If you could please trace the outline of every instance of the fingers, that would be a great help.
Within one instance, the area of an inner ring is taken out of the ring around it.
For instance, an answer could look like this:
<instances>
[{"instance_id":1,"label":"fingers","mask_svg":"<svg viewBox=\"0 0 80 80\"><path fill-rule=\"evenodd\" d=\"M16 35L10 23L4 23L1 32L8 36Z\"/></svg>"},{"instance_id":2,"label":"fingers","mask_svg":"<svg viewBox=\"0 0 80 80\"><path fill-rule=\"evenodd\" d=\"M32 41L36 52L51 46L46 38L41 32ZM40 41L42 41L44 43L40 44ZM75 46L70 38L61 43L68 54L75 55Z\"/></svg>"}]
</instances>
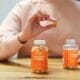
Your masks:
<instances>
[{"instance_id":1,"label":"fingers","mask_svg":"<svg viewBox=\"0 0 80 80\"><path fill-rule=\"evenodd\" d=\"M50 16L46 13L43 11L38 11L38 12L34 14L30 17L30 21L34 23L34 22L39 23L41 21L45 20L49 20L50 18Z\"/></svg>"},{"instance_id":2,"label":"fingers","mask_svg":"<svg viewBox=\"0 0 80 80\"><path fill-rule=\"evenodd\" d=\"M48 20L49 19L49 15L47 13L40 11L38 11L37 16L38 20L40 21L44 20Z\"/></svg>"},{"instance_id":3,"label":"fingers","mask_svg":"<svg viewBox=\"0 0 80 80\"><path fill-rule=\"evenodd\" d=\"M51 19L50 17L46 12L42 11L39 10L37 13L33 14L30 18L31 22L35 23L39 23L41 21L48 20L53 22L55 26L56 22L56 20L55 19Z\"/></svg>"},{"instance_id":4,"label":"fingers","mask_svg":"<svg viewBox=\"0 0 80 80\"><path fill-rule=\"evenodd\" d=\"M36 15L32 15L29 17L29 21L33 23L37 21L37 15L35 14Z\"/></svg>"},{"instance_id":5,"label":"fingers","mask_svg":"<svg viewBox=\"0 0 80 80\"><path fill-rule=\"evenodd\" d=\"M57 26L57 22L55 18L55 20L50 19L51 22L52 20L52 24L48 26L51 26L56 27Z\"/></svg>"}]
</instances>

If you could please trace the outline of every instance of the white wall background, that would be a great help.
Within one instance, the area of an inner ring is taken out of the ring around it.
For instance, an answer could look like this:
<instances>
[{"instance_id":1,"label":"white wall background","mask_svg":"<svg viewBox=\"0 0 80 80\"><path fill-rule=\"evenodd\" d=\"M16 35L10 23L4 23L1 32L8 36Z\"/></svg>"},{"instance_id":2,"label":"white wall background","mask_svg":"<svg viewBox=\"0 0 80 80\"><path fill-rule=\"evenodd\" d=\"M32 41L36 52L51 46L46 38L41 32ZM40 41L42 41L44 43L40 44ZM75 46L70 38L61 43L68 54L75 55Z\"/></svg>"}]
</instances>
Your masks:
<instances>
[{"instance_id":1,"label":"white wall background","mask_svg":"<svg viewBox=\"0 0 80 80\"><path fill-rule=\"evenodd\" d=\"M0 24L2 22L9 12L17 3L21 1L22 0L0 0Z\"/></svg>"}]
</instances>

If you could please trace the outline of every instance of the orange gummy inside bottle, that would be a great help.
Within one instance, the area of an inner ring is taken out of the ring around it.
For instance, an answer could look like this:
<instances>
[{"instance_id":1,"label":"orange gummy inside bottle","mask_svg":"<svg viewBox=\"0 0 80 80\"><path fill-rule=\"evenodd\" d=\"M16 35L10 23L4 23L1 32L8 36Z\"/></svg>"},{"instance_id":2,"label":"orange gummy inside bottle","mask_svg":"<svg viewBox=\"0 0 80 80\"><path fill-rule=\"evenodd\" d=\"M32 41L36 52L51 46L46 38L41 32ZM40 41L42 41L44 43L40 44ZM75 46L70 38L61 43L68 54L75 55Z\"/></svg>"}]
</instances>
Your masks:
<instances>
[{"instance_id":1,"label":"orange gummy inside bottle","mask_svg":"<svg viewBox=\"0 0 80 80\"><path fill-rule=\"evenodd\" d=\"M45 71L48 69L48 65L47 67L48 63L47 64L48 54L46 50L44 49L46 48L41 48L37 47L32 49L32 53L31 57L32 59L31 60L32 70L36 70Z\"/></svg>"}]
</instances>

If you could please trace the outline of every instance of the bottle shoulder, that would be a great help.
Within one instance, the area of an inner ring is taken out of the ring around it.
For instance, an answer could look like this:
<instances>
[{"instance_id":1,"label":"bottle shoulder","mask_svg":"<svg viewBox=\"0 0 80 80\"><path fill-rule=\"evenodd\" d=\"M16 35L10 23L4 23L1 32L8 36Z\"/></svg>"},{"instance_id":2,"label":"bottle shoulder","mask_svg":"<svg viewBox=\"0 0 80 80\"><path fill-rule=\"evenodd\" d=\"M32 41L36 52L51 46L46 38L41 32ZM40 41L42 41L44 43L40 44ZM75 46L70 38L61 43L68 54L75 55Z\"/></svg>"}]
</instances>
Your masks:
<instances>
[{"instance_id":1,"label":"bottle shoulder","mask_svg":"<svg viewBox=\"0 0 80 80\"><path fill-rule=\"evenodd\" d=\"M48 53L48 47L45 45L36 45L32 46L32 51L41 49L45 49Z\"/></svg>"}]
</instances>

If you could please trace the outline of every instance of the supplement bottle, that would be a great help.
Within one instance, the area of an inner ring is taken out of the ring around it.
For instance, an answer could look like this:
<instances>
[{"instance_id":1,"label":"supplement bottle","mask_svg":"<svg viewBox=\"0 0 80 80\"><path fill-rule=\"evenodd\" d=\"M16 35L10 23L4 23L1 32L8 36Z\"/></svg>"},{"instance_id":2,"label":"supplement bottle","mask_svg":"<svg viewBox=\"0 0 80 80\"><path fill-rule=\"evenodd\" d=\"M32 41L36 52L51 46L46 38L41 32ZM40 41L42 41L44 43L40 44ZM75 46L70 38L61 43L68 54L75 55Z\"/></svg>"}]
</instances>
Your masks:
<instances>
[{"instance_id":1,"label":"supplement bottle","mask_svg":"<svg viewBox=\"0 0 80 80\"><path fill-rule=\"evenodd\" d=\"M31 64L32 72L37 73L47 73L48 67L48 49L46 45L46 41L44 40L34 40L34 44L31 51Z\"/></svg>"},{"instance_id":2,"label":"supplement bottle","mask_svg":"<svg viewBox=\"0 0 80 80\"><path fill-rule=\"evenodd\" d=\"M63 64L64 68L69 69L77 69L78 61L78 45L77 45L75 40L73 39L67 39L66 42L63 47Z\"/></svg>"}]
</instances>

